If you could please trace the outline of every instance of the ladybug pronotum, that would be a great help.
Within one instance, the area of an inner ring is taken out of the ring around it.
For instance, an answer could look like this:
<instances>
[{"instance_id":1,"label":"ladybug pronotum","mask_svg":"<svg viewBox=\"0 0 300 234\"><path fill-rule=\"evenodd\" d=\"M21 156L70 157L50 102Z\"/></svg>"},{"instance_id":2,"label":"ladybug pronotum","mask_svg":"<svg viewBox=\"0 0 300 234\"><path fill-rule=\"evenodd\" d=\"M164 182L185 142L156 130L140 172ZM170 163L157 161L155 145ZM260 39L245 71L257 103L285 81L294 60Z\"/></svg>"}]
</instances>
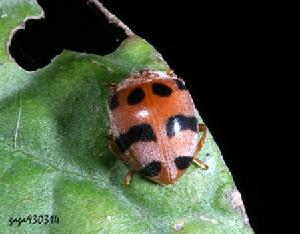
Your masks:
<instances>
[{"instance_id":1,"label":"ladybug pronotum","mask_svg":"<svg viewBox=\"0 0 300 234\"><path fill-rule=\"evenodd\" d=\"M165 72L149 70L144 70L129 75L129 77L112 88L112 94L109 100L108 104L110 124L110 149L129 167L129 171L125 178L125 184L128 185L134 173L137 172L153 181L163 185L172 184L176 183L193 161L204 169L208 169L208 166L197 158L205 142L206 136L206 125L197 123L196 110L192 98L183 81L176 76L172 71ZM198 142L198 136L199 132L203 133Z\"/></svg>"}]
</instances>

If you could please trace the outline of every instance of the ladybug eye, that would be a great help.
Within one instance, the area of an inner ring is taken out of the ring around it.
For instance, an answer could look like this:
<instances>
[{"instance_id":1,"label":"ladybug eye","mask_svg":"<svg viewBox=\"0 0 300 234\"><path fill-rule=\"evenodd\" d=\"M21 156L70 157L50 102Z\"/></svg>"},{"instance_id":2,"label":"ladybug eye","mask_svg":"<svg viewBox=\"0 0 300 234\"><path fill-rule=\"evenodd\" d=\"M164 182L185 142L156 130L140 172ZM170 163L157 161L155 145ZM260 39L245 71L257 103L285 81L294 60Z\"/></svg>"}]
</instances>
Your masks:
<instances>
[{"instance_id":1,"label":"ladybug eye","mask_svg":"<svg viewBox=\"0 0 300 234\"><path fill-rule=\"evenodd\" d=\"M187 89L184 82L182 80L178 79L175 80L175 81L179 90L187 90Z\"/></svg>"},{"instance_id":2,"label":"ladybug eye","mask_svg":"<svg viewBox=\"0 0 300 234\"><path fill-rule=\"evenodd\" d=\"M134 105L139 103L143 101L145 97L145 93L144 92L142 89L143 88L138 87L136 88L132 91L130 93L127 98L127 103L130 105Z\"/></svg>"},{"instance_id":3,"label":"ladybug eye","mask_svg":"<svg viewBox=\"0 0 300 234\"><path fill-rule=\"evenodd\" d=\"M167 97L171 95L172 91L172 89L165 85L161 83L153 83L152 85L152 89L153 93L159 96L163 97Z\"/></svg>"}]
</instances>

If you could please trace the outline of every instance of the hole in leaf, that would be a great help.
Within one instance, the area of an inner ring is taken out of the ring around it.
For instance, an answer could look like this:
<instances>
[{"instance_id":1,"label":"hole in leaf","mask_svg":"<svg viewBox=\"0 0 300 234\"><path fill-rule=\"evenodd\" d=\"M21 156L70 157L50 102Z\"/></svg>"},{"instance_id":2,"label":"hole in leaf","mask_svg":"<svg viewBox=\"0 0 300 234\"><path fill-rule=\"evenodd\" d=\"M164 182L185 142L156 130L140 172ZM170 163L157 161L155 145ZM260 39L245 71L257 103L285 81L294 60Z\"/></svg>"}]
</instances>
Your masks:
<instances>
[{"instance_id":1,"label":"hole in leaf","mask_svg":"<svg viewBox=\"0 0 300 234\"><path fill-rule=\"evenodd\" d=\"M16 31L11 40L9 51L11 55L20 66L26 70L31 71L41 68L49 64L54 57L59 54L65 49L82 52L104 55L110 53L115 50L126 37L123 30L108 22L104 15L91 3L86 0L73 0L71 4L69 0L37 0L40 5L43 9L45 13L45 18L37 19L28 19L25 23L25 28Z\"/></svg>"}]
</instances>

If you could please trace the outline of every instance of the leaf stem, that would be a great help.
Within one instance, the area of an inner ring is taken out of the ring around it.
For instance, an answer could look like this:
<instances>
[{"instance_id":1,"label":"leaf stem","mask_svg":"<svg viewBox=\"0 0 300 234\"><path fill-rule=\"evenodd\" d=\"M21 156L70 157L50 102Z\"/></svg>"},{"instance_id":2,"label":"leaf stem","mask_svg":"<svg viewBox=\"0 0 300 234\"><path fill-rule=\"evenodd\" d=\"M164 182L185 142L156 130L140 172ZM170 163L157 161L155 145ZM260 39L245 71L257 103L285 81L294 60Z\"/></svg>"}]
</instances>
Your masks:
<instances>
[{"instance_id":1,"label":"leaf stem","mask_svg":"<svg viewBox=\"0 0 300 234\"><path fill-rule=\"evenodd\" d=\"M119 27L123 29L125 33L128 37L133 36L135 35L133 31L124 23L116 16L109 11L102 3L97 0L87 0L88 3L91 3L95 5L99 11L103 13L110 23L112 23Z\"/></svg>"}]
</instances>

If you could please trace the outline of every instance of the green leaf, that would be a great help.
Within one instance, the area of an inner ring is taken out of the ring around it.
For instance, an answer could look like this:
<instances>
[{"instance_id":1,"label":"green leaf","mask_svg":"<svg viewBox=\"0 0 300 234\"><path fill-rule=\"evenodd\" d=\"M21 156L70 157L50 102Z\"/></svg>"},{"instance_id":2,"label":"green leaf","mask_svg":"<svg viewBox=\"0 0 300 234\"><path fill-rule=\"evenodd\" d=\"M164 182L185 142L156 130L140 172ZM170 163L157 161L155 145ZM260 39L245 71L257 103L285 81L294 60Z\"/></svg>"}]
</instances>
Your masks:
<instances>
[{"instance_id":1,"label":"green leaf","mask_svg":"<svg viewBox=\"0 0 300 234\"><path fill-rule=\"evenodd\" d=\"M0 225L1 233L171 233L175 232L186 233L253 233L248 221L239 193L236 189L231 175L224 163L218 148L210 134L204 148L199 157L209 165L209 170L204 171L192 165L177 184L163 187L138 176L134 177L129 187L125 186L123 180L127 170L124 164L116 158L108 148L106 135L108 128L107 98L109 94L108 83L121 81L131 72L148 68L165 71L169 68L156 50L144 40L136 36L128 38L114 53L102 56L65 51L54 59L47 67L34 72L25 72L11 59L7 51L7 45L12 31L24 21L26 17L41 15L41 10L34 0L0 0L0 7ZM56 215L59 219L59 223L47 224L32 224L26 223L9 225L9 218L26 218L30 215Z\"/></svg>"}]
</instances>

